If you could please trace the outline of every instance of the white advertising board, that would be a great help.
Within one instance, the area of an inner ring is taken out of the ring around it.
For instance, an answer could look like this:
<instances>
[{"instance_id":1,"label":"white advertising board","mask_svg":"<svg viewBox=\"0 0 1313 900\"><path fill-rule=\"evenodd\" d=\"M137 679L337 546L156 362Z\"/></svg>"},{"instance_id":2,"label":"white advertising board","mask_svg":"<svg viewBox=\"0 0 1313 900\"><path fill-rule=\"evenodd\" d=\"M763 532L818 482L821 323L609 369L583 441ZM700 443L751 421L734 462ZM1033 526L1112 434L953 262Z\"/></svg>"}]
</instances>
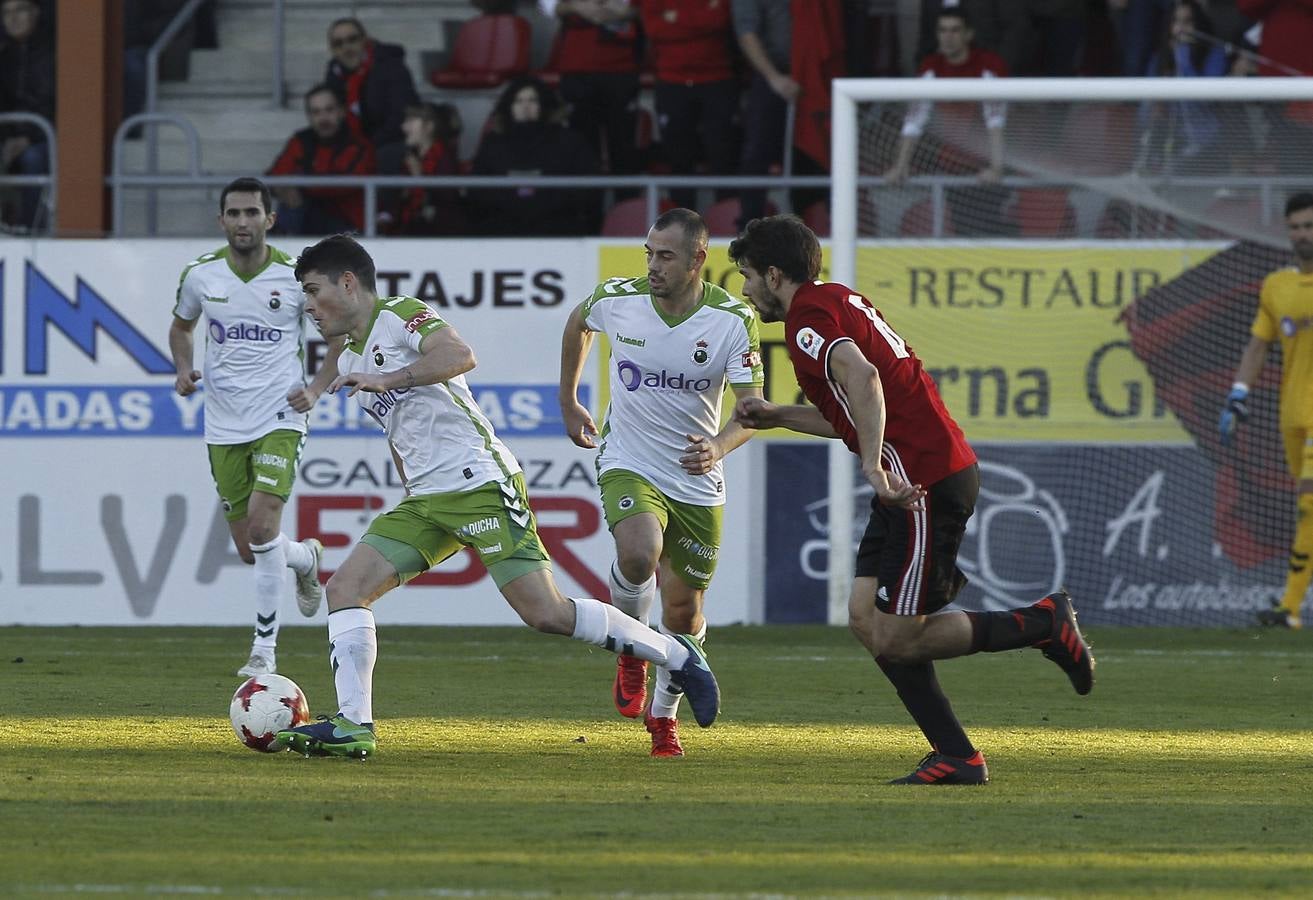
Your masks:
<instances>
[{"instance_id":1,"label":"white advertising board","mask_svg":"<svg viewBox=\"0 0 1313 900\"><path fill-rule=\"evenodd\" d=\"M178 276L186 262L219 244L193 241L0 241L0 454L6 474L0 489L0 624L249 624L252 574L236 557L214 491L205 454L199 398L176 398L166 338ZM561 588L566 594L602 596L613 549L600 512L591 454L574 447L562 434L556 397L561 329L570 310L598 279L597 246L581 241L443 241L367 241L379 267L379 293L416 295L435 306L474 347L480 363L469 379L477 398L521 462ZM294 494L283 516L283 531L292 537L319 536L326 545L325 570L340 564L372 516L403 497L381 433L342 396L324 397L315 411ZM508 624L518 621L471 554L462 553L377 604L379 621L422 624ZM751 453L728 459L727 481L745 486L726 510L724 547L706 613L714 625L749 620L750 526L746 500ZM585 372L586 403L596 405L598 368L591 364ZM290 577L284 623L293 623Z\"/></svg>"}]
</instances>

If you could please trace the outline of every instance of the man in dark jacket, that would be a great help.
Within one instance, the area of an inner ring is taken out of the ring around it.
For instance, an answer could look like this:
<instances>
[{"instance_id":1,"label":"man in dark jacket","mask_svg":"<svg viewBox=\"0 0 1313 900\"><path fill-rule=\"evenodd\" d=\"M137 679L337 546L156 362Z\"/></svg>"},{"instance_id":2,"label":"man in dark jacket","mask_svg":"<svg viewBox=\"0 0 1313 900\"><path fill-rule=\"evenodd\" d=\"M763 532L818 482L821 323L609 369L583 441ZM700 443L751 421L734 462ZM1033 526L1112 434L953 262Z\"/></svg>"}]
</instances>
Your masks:
<instances>
[{"instance_id":1,"label":"man in dark jacket","mask_svg":"<svg viewBox=\"0 0 1313 900\"><path fill-rule=\"evenodd\" d=\"M345 100L348 125L353 132L369 141L377 149L404 139L401 127L406 108L419 102L413 79L406 65L404 49L398 45L381 43L369 38L362 24L356 18L340 18L332 23L327 34L332 58L328 65L324 81L336 89Z\"/></svg>"},{"instance_id":2,"label":"man in dark jacket","mask_svg":"<svg viewBox=\"0 0 1313 900\"><path fill-rule=\"evenodd\" d=\"M45 117L53 126L55 115L55 58L53 41L47 32L39 28L41 9L33 0L0 0L0 22L6 35L0 45L0 112L29 112ZM0 128L0 171L23 175L48 174L50 148L41 129L33 125L22 124ZM5 219L7 223L23 228L32 228L41 225L37 220L41 192L39 188L24 188L19 191L17 209Z\"/></svg>"},{"instance_id":3,"label":"man in dark jacket","mask_svg":"<svg viewBox=\"0 0 1313 900\"><path fill-rule=\"evenodd\" d=\"M305 94L305 107L310 126L295 133L288 141L267 173L273 175L314 174L319 175L356 175L373 174L375 169L374 153L370 144L353 133L346 123L345 111L341 98L330 85L319 84ZM318 235L363 230L363 192L357 188L312 188L284 187L275 190L280 200L276 230L281 233Z\"/></svg>"}]
</instances>

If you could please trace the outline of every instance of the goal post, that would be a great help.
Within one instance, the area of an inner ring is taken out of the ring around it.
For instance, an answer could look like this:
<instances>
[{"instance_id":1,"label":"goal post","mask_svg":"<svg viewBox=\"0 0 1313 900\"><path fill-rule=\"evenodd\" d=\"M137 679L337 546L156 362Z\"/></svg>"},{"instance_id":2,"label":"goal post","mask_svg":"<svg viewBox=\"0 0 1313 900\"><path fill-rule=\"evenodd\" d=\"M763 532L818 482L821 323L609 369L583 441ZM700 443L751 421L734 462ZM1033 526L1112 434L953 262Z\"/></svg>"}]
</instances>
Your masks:
<instances>
[{"instance_id":1,"label":"goal post","mask_svg":"<svg viewBox=\"0 0 1313 900\"><path fill-rule=\"evenodd\" d=\"M1281 207L1294 192L1313 188L1313 139L1313 78L923 79L837 79L833 82L830 277L871 297L921 356L982 459L982 503L971 525L963 567L977 588L965 605L1000 609L1071 578L1086 617L1113 624L1240 625L1280 593L1293 518L1275 418L1277 356L1272 356L1238 447L1219 447L1214 423L1239 355L1231 341L1246 342L1262 276L1290 260ZM855 520L856 461L839 442L829 442L828 618L844 623L855 553L850 531L836 524ZM970 165L987 155L983 103L1007 110L1003 179L981 185ZM885 178L886 169L909 132L920 161L897 186ZM910 110L928 112L932 125L919 132L905 125ZM1262 514L1240 511L1235 493L1257 494ZM935 170L945 160L968 163L945 174ZM1050 561L1031 566L1026 547Z\"/></svg>"}]
</instances>

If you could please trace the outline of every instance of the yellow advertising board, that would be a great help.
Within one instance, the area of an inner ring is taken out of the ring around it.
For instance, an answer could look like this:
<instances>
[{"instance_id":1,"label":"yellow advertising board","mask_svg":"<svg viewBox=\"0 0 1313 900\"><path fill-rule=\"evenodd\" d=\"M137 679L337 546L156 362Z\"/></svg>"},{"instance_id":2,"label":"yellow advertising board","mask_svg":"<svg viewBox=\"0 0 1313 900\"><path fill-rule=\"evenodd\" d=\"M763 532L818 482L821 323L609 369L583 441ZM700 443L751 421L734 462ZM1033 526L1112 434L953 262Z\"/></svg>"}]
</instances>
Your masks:
<instances>
[{"instance_id":1,"label":"yellow advertising board","mask_svg":"<svg viewBox=\"0 0 1313 900\"><path fill-rule=\"evenodd\" d=\"M870 298L915 351L936 382L951 412L972 441L1176 444L1190 441L1172 415L1158 400L1147 372L1131 353L1127 333L1118 316L1139 296L1205 260L1219 249L1217 244L1071 242L925 243L891 242L859 246L854 288ZM780 324L761 325L767 399L783 403L800 402ZM599 247L599 279L644 273L644 250L638 243ZM725 242L713 246L704 276L741 297L742 279L727 258Z\"/></svg>"}]
</instances>

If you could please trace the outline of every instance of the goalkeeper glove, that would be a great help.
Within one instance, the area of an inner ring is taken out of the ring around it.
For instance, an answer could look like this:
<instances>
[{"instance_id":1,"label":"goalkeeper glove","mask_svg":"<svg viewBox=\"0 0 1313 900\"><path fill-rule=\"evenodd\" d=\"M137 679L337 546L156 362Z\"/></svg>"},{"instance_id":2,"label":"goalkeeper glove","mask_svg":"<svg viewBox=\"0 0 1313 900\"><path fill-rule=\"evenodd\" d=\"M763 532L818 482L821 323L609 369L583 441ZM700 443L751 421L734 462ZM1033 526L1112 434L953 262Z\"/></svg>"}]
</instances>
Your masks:
<instances>
[{"instance_id":1,"label":"goalkeeper glove","mask_svg":"<svg viewBox=\"0 0 1313 900\"><path fill-rule=\"evenodd\" d=\"M1236 382L1228 395L1219 420L1219 430L1222 444L1227 446L1238 425L1247 420L1249 414L1248 403L1249 390L1247 386Z\"/></svg>"}]
</instances>

